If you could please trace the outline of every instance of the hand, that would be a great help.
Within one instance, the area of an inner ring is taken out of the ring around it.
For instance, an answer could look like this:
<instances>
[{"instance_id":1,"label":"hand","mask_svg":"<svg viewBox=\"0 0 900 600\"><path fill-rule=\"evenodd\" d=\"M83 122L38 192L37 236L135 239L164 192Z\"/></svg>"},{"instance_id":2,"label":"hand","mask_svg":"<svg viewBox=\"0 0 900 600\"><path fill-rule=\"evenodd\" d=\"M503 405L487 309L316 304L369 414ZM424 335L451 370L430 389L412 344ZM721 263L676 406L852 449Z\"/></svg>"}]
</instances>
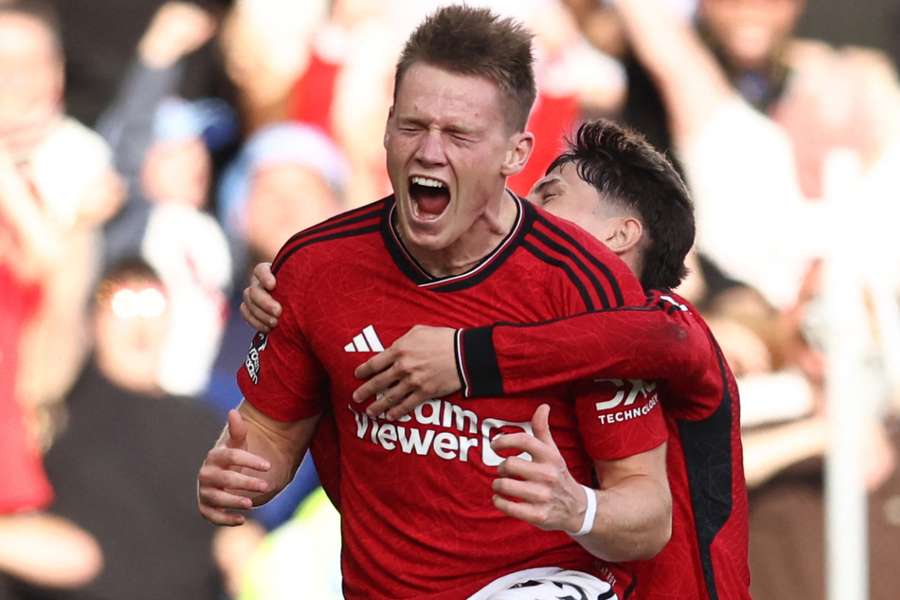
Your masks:
<instances>
[{"instance_id":1,"label":"hand","mask_svg":"<svg viewBox=\"0 0 900 600\"><path fill-rule=\"evenodd\" d=\"M386 350L373 357L356 369L355 377L368 380L353 392L353 400L359 404L374 395L377 399L365 410L369 416L376 416L386 411L389 419L399 418L430 399L442 397L458 391L462 388L454 354L455 329L417 325L397 340Z\"/></svg>"},{"instance_id":2,"label":"hand","mask_svg":"<svg viewBox=\"0 0 900 600\"><path fill-rule=\"evenodd\" d=\"M282 309L281 305L272 297L270 292L274 290L276 285L276 280L271 270L271 263L258 263L252 273L249 286L244 289L242 302L240 306L240 312L246 322L260 332L267 333L276 326Z\"/></svg>"},{"instance_id":3,"label":"hand","mask_svg":"<svg viewBox=\"0 0 900 600\"><path fill-rule=\"evenodd\" d=\"M202 516L214 524L233 526L244 524L245 519L244 515L231 512L235 510L245 510L253 507L250 496L268 491L268 484L265 480L244 473L246 469L264 472L269 470L270 464L264 459L248 451L247 437L248 427L237 410L231 410L228 415L227 436L210 450L200 469L198 476L198 509Z\"/></svg>"},{"instance_id":4,"label":"hand","mask_svg":"<svg viewBox=\"0 0 900 600\"><path fill-rule=\"evenodd\" d=\"M532 417L533 435L524 432L497 436L491 444L494 451L507 450L517 450L526 452L532 456L532 462L515 456L505 459L498 467L499 478L495 479L492 486L494 492L493 501L495 507L508 516L525 521L543 530L559 530L573 533L580 530L587 506L583 488L569 473L566 463L552 437L549 426L549 405L541 404Z\"/></svg>"},{"instance_id":5,"label":"hand","mask_svg":"<svg viewBox=\"0 0 900 600\"><path fill-rule=\"evenodd\" d=\"M213 37L217 29L217 20L210 12L192 3L173 1L165 3L159 8L139 44L138 51L142 60L154 68L165 68L169 67L188 54L198 49Z\"/></svg>"}]
</instances>

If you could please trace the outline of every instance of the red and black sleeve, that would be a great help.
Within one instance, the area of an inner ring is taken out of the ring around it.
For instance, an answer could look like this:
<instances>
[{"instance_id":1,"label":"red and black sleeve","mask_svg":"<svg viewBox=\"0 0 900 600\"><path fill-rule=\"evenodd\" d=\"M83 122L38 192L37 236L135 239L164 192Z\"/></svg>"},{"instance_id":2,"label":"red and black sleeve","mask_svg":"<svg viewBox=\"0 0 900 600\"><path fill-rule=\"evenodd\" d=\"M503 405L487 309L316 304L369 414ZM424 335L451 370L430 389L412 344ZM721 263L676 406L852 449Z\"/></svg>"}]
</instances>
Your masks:
<instances>
[{"instance_id":1,"label":"red and black sleeve","mask_svg":"<svg viewBox=\"0 0 900 600\"><path fill-rule=\"evenodd\" d=\"M594 377L613 377L657 380L678 388L684 387L701 375L715 358L707 330L692 308L665 294L653 293L644 306L625 307L589 312L567 318L536 324L495 324L490 326L460 330L457 335L457 364L467 398L522 393Z\"/></svg>"}]
</instances>

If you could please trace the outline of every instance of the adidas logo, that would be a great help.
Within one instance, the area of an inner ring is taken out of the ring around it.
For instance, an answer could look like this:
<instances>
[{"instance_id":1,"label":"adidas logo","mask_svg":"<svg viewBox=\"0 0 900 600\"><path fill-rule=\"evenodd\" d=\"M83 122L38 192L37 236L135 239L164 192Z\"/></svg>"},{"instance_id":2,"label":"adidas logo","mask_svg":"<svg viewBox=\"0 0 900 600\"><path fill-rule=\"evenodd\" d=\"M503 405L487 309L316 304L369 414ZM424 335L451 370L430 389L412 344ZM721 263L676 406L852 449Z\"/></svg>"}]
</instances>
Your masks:
<instances>
[{"instance_id":1,"label":"adidas logo","mask_svg":"<svg viewBox=\"0 0 900 600\"><path fill-rule=\"evenodd\" d=\"M354 337L352 342L347 344L344 348L345 352L380 352L385 350L375 331L373 325L369 325Z\"/></svg>"}]
</instances>

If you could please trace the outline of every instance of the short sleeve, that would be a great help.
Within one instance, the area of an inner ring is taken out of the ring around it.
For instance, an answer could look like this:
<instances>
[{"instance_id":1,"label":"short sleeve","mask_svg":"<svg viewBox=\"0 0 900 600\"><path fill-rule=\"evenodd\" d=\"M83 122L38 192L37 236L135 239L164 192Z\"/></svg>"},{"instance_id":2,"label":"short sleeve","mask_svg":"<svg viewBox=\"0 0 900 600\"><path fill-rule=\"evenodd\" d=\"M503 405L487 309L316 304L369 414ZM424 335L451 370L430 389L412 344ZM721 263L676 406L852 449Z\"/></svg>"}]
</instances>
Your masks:
<instances>
[{"instance_id":1,"label":"short sleeve","mask_svg":"<svg viewBox=\"0 0 900 600\"><path fill-rule=\"evenodd\" d=\"M668 436L665 419L659 403L656 383L643 380L613 379L596 379L580 382L575 386L576 410L579 427L587 453L595 460L616 460L651 450L666 441Z\"/></svg>"},{"instance_id":2,"label":"short sleeve","mask_svg":"<svg viewBox=\"0 0 900 600\"><path fill-rule=\"evenodd\" d=\"M310 348L303 330L303 325L297 307L302 305L302 278L290 269L283 269L279 274L278 287L273 295L282 305L283 311L278 324L269 334L259 332L254 336L245 360L237 372L237 382L246 400L257 409L273 419L288 422L307 418L321 413L324 407L324 387L326 380L324 370Z\"/></svg>"}]
</instances>

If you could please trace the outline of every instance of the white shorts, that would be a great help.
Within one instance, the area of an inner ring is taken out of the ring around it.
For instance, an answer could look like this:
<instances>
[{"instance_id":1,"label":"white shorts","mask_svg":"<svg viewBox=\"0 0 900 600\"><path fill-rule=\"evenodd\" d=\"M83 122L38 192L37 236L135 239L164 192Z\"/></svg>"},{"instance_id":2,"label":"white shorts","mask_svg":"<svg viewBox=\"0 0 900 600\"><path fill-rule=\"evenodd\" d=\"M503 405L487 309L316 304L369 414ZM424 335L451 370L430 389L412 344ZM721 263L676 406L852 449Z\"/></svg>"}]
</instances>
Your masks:
<instances>
[{"instance_id":1,"label":"white shorts","mask_svg":"<svg viewBox=\"0 0 900 600\"><path fill-rule=\"evenodd\" d=\"M550 567L529 569L509 574L495 580L468 598L470 600L616 600L615 594L608 583L596 577L583 572Z\"/></svg>"}]
</instances>

